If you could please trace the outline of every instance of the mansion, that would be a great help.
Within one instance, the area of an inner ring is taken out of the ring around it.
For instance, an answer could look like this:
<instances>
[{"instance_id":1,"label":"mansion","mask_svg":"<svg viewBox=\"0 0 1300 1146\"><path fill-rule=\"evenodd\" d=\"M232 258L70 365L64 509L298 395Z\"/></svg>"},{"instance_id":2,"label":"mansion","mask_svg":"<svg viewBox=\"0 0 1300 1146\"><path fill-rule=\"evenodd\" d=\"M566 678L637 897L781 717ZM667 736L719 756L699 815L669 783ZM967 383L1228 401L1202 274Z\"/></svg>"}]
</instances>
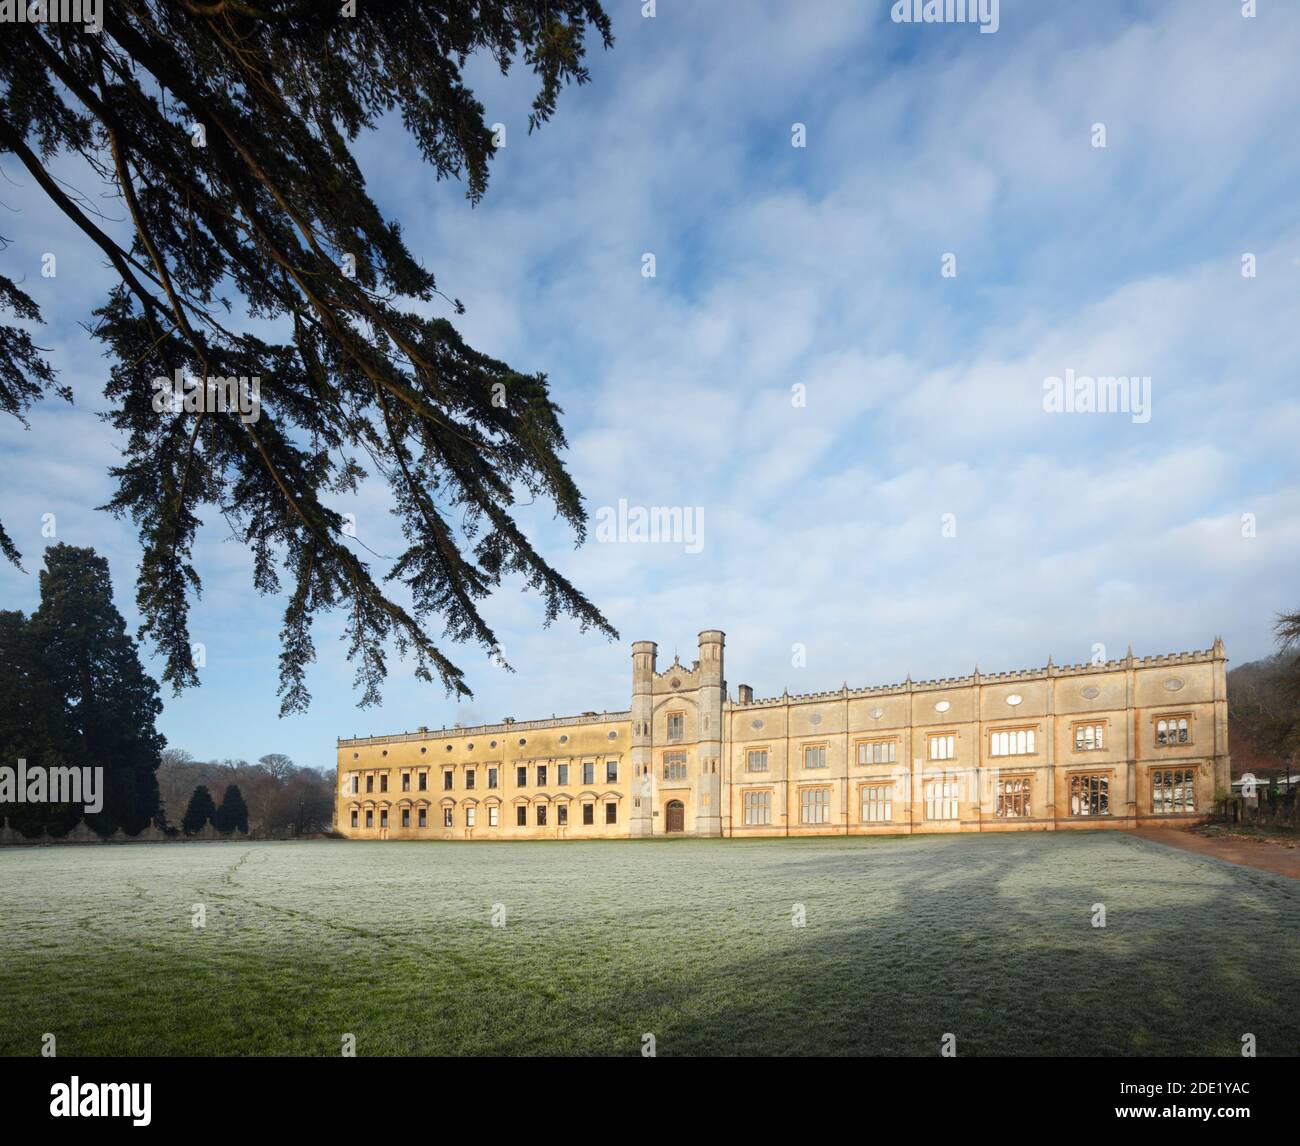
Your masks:
<instances>
[{"instance_id":1,"label":"mansion","mask_svg":"<svg viewBox=\"0 0 1300 1146\"><path fill-rule=\"evenodd\" d=\"M338 740L335 826L345 837L367 839L538 839L697 836L852 835L1127 827L1205 819L1230 786L1225 651L1220 639L1208 650L1101 662L962 677L760 699L743 683L730 695L724 673L724 632L700 632L697 661L658 669L655 642L633 643L631 704L625 711L411 732Z\"/></svg>"}]
</instances>

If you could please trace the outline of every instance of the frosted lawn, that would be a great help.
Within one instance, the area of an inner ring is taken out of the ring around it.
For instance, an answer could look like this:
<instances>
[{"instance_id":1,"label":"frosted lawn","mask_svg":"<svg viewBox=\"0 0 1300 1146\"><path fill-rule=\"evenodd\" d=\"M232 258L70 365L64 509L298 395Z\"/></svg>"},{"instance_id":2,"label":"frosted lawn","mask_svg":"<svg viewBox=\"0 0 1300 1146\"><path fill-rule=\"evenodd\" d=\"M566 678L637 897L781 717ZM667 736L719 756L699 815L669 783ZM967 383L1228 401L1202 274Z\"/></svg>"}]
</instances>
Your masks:
<instances>
[{"instance_id":1,"label":"frosted lawn","mask_svg":"<svg viewBox=\"0 0 1300 1146\"><path fill-rule=\"evenodd\" d=\"M654 1033L659 1054L937 1054L944 1033L956 1034L958 1054L1239 1054L1242 1033L1255 1033L1260 1055L1300 1053L1300 883L1108 832L860 839L458 843L301 842L9 848L0 856L0 1054L37 1055L44 1032L56 1034L59 1054L339 1054L345 1034L355 1034L358 1054L640 1054L643 1034ZM1096 903L1106 904L1106 928L1091 926Z\"/></svg>"}]
</instances>

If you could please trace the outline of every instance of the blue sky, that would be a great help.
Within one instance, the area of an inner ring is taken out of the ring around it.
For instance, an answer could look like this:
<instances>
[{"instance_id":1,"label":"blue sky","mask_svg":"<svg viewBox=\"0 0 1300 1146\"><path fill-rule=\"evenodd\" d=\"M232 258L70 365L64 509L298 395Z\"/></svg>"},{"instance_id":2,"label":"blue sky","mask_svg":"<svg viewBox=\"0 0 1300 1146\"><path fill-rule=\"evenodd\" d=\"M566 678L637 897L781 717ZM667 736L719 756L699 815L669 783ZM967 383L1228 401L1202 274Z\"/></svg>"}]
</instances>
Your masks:
<instances>
[{"instance_id":1,"label":"blue sky","mask_svg":"<svg viewBox=\"0 0 1300 1146\"><path fill-rule=\"evenodd\" d=\"M1294 375L1300 356L1300 159L1293 133L1300 116L1300 5L1262 0L1257 18L1243 18L1238 0L1062 4L1001 0L999 30L891 23L886 1L690 4L661 0L651 20L630 0L613 0L615 49L591 54L592 84L565 91L553 122L529 136L530 76L473 64L472 86L508 134L483 204L471 209L457 183L437 183L394 122L357 148L373 195L468 313L458 323L472 344L526 371L547 371L570 438L569 464L592 509L615 505L703 507L704 546L573 543L543 504L520 511L531 537L607 614L623 639L612 644L563 620L544 631L540 601L511 584L485 605L515 674L500 671L479 648L452 649L476 697L458 706L393 663L383 708L359 712L336 621L320 623L309 715L277 719L276 661L282 601L254 593L248 556L214 520L195 551L205 586L192 634L208 648L201 688L167 701L161 725L171 744L206 758L288 753L303 764L332 767L335 736L626 706L633 639L658 640L662 662L692 659L699 629L727 631L727 678L766 695L901 680L1088 660L1099 643L1112 656L1204 648L1221 633L1234 663L1268 654L1275 613L1300 606L1300 401ZM33 412L31 431L0 422L2 517L26 557L29 575L0 567L3 607L35 608L43 513L55 513L59 541L94 546L111 561L119 606L134 625L135 532L102 512L119 443L98 418L105 365L80 326L111 284L100 259L8 160L0 232L14 241L0 257L44 307L40 338L77 394L74 409L47 400ZM1152 415L1045 413L1043 380L1065 374L1150 376ZM357 515L359 539L381 555L400 550L382 489L336 505ZM92 177L65 163L57 173L96 195ZM39 277L45 251L58 254L58 278ZM791 147L792 124L806 125L807 147ZM1257 256L1257 278L1242 278L1241 257ZM940 275L944 253L956 255L956 278ZM1106 125L1106 148L1092 147L1093 124ZM656 255L656 277L642 277L643 253Z\"/></svg>"}]
</instances>

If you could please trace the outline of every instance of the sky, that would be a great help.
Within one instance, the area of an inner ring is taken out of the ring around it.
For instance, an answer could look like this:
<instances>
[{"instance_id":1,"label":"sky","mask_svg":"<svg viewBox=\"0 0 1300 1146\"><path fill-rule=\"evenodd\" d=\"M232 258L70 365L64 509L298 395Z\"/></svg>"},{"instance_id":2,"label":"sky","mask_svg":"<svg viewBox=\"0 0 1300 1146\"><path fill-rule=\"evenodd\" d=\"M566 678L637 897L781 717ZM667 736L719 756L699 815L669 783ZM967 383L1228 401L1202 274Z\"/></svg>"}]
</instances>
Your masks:
<instances>
[{"instance_id":1,"label":"sky","mask_svg":"<svg viewBox=\"0 0 1300 1146\"><path fill-rule=\"evenodd\" d=\"M484 201L472 208L460 183L436 181L397 122L386 122L355 147L373 196L466 314L455 321L472 346L549 379L570 443L565 457L593 517L608 507L677 507L701 528L696 542L591 538L581 548L545 503L520 509L519 519L544 554L594 601L621 635L616 643L562 618L546 629L541 600L510 582L483 605L513 673L475 646L449 647L475 697L457 705L394 658L382 706L359 711L337 617L319 621L310 712L281 720L275 693L282 599L255 593L248 553L211 517L195 551L204 590L191 633L207 650L199 688L165 698L160 731L195 757L255 759L271 751L332 769L337 737L628 707L632 640L657 640L660 666L694 660L699 630L726 631L726 679L768 696L1037 666L1207 648L1221 634L1233 664L1269 655L1277 613L1300 608L1300 398L1294 370L1300 359L1300 151L1293 144L1300 113L1300 4L1261 0L1252 18L1237 0L1001 1L995 34L967 25L894 23L887 0L687 3L610 0L616 46L590 49L591 84L565 90L553 121L528 134L532 74L472 60L467 78L506 135ZM11 158L0 162L0 269L24 280L48 320L38 337L76 394L73 408L48 399L31 412L31 430L0 422L0 515L25 557L27 574L0 565L0 608L35 609L44 514L53 514L58 541L94 547L110 560L117 604L135 629L136 532L104 512L120 442L98 415L107 365L82 327L113 281L101 260ZM1045 382L1071 376L1148 378L1143 414L1051 410ZM401 543L381 487L334 505L356 515L361 554L381 574ZM94 195L93 177L64 161L57 173ZM57 277L40 277L43 253L57 254Z\"/></svg>"}]
</instances>

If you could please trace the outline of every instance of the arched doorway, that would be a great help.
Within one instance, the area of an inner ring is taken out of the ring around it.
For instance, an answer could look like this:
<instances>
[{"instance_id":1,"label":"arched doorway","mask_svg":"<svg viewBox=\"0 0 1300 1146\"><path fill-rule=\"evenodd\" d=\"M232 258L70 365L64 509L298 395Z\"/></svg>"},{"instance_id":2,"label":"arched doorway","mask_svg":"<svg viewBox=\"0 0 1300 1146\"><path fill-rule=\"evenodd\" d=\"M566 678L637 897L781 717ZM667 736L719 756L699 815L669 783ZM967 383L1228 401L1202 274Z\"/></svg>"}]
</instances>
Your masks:
<instances>
[{"instance_id":1,"label":"arched doorway","mask_svg":"<svg viewBox=\"0 0 1300 1146\"><path fill-rule=\"evenodd\" d=\"M668 803L666 810L666 833L680 833L684 831L684 806L682 802L677 800L673 800Z\"/></svg>"}]
</instances>

